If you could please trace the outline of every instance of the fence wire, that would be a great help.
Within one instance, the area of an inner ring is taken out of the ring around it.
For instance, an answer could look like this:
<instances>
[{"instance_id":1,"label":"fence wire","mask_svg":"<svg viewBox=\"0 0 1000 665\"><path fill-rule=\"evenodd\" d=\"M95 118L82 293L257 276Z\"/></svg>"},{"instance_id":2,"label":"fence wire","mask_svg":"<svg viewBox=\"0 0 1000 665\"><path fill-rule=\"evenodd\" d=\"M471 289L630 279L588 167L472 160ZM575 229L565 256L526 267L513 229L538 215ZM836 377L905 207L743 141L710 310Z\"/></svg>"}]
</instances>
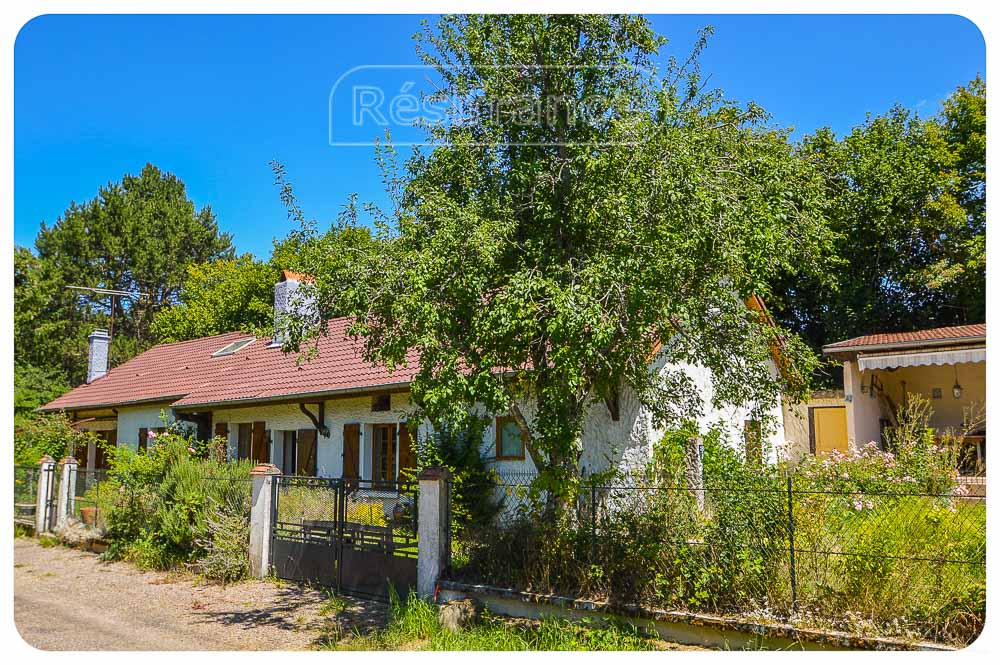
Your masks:
<instances>
[{"instance_id":1,"label":"fence wire","mask_svg":"<svg viewBox=\"0 0 1000 665\"><path fill-rule=\"evenodd\" d=\"M985 497L966 494L905 494L797 490L787 478L765 478L749 487L698 487L660 486L646 478L613 483L584 482L574 496L561 500L533 487L534 475L500 473L488 493L494 508L489 521L457 523L451 573L457 580L677 610L700 611L783 620L805 618L822 625L865 632L921 637L959 643L970 643L982 626L985 604Z\"/></svg>"},{"instance_id":2,"label":"fence wire","mask_svg":"<svg viewBox=\"0 0 1000 665\"><path fill-rule=\"evenodd\" d=\"M35 527L36 518L37 498L37 489L40 471L39 466L14 465L14 523Z\"/></svg>"}]
</instances>

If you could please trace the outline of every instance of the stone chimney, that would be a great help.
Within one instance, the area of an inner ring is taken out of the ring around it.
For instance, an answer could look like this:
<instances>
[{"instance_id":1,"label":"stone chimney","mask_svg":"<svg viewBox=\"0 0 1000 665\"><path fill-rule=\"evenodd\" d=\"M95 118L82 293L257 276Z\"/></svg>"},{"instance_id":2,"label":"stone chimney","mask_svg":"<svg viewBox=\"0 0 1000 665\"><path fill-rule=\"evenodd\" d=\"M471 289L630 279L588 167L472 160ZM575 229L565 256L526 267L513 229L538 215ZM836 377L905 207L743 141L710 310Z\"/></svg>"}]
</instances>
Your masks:
<instances>
[{"instance_id":1,"label":"stone chimney","mask_svg":"<svg viewBox=\"0 0 1000 665\"><path fill-rule=\"evenodd\" d=\"M89 343L88 368L86 383L90 383L106 375L108 370L109 356L109 351L111 339L106 329L97 329L88 336Z\"/></svg>"},{"instance_id":2,"label":"stone chimney","mask_svg":"<svg viewBox=\"0 0 1000 665\"><path fill-rule=\"evenodd\" d=\"M312 276L283 269L281 278L274 288L274 306L275 314L274 333L271 346L281 346L292 331L301 331L319 323L314 282Z\"/></svg>"}]
</instances>

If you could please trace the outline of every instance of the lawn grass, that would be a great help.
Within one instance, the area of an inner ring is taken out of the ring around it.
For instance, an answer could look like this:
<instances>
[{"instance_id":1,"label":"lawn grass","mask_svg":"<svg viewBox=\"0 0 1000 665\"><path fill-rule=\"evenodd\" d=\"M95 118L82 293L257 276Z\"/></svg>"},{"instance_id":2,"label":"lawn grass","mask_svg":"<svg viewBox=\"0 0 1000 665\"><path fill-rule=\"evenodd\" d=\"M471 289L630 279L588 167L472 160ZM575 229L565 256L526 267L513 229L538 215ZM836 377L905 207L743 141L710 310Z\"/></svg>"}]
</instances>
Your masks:
<instances>
[{"instance_id":1,"label":"lawn grass","mask_svg":"<svg viewBox=\"0 0 1000 665\"><path fill-rule=\"evenodd\" d=\"M552 618L545 618L539 621L514 620L484 613L477 625L453 633L442 628L438 620L438 606L418 599L412 595L404 605L394 601L390 623L386 628L367 635L358 634L324 645L327 649L348 650L504 651L572 651L581 650L604 651L648 651L658 649L655 640L642 634L633 626L604 625L585 621L578 623Z\"/></svg>"}]
</instances>

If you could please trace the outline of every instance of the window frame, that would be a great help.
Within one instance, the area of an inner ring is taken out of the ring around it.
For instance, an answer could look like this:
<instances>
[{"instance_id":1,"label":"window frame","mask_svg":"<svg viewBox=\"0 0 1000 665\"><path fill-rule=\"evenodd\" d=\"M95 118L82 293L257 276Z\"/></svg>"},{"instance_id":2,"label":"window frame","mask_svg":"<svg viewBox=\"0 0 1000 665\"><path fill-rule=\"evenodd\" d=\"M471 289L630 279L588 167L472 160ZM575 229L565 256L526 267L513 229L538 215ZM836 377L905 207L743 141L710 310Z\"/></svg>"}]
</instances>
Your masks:
<instances>
[{"instance_id":1,"label":"window frame","mask_svg":"<svg viewBox=\"0 0 1000 665\"><path fill-rule=\"evenodd\" d=\"M521 461L525 460L526 446L526 434L514 417L509 416L497 416L495 423L496 446L495 453L495 459L503 461ZM502 449L503 431L504 427L511 423L516 424L521 434L521 450L520 455L502 455Z\"/></svg>"}]
</instances>

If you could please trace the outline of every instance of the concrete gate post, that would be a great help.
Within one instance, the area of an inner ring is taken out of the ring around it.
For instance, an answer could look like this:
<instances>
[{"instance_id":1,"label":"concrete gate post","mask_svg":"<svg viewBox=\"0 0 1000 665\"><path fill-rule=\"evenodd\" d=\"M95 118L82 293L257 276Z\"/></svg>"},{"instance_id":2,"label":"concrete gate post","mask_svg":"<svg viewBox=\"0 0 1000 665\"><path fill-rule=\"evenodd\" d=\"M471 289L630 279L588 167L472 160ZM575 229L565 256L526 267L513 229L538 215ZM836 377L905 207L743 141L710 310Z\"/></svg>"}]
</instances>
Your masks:
<instances>
[{"instance_id":1,"label":"concrete gate post","mask_svg":"<svg viewBox=\"0 0 1000 665\"><path fill-rule=\"evenodd\" d=\"M264 579L270 572L270 558L271 534L274 518L276 478L282 474L277 467L271 464L259 464L251 471L252 485L252 500L250 526L250 558L251 576Z\"/></svg>"},{"instance_id":2,"label":"concrete gate post","mask_svg":"<svg viewBox=\"0 0 1000 665\"><path fill-rule=\"evenodd\" d=\"M67 456L61 461L62 469L62 475L59 490L59 495L57 515L57 524L61 525L65 523L67 519L74 514L75 505L76 482L78 467L78 462L75 457Z\"/></svg>"},{"instance_id":3,"label":"concrete gate post","mask_svg":"<svg viewBox=\"0 0 1000 665\"><path fill-rule=\"evenodd\" d=\"M44 455L40 461L40 468L37 487L36 504L36 519L35 534L39 535L48 531L51 524L52 493L54 488L55 459L48 455Z\"/></svg>"},{"instance_id":4,"label":"concrete gate post","mask_svg":"<svg viewBox=\"0 0 1000 665\"><path fill-rule=\"evenodd\" d=\"M685 451L685 463L686 479L688 487L694 489L693 493L699 510L704 510L705 502L705 496L703 470L703 461L704 445L701 437L691 437L686 440Z\"/></svg>"},{"instance_id":5,"label":"concrete gate post","mask_svg":"<svg viewBox=\"0 0 1000 665\"><path fill-rule=\"evenodd\" d=\"M417 593L421 598L430 599L434 598L435 587L441 574L449 564L449 503L450 499L448 491L451 475L449 470L443 467L429 467L419 474L417 588Z\"/></svg>"}]
</instances>

